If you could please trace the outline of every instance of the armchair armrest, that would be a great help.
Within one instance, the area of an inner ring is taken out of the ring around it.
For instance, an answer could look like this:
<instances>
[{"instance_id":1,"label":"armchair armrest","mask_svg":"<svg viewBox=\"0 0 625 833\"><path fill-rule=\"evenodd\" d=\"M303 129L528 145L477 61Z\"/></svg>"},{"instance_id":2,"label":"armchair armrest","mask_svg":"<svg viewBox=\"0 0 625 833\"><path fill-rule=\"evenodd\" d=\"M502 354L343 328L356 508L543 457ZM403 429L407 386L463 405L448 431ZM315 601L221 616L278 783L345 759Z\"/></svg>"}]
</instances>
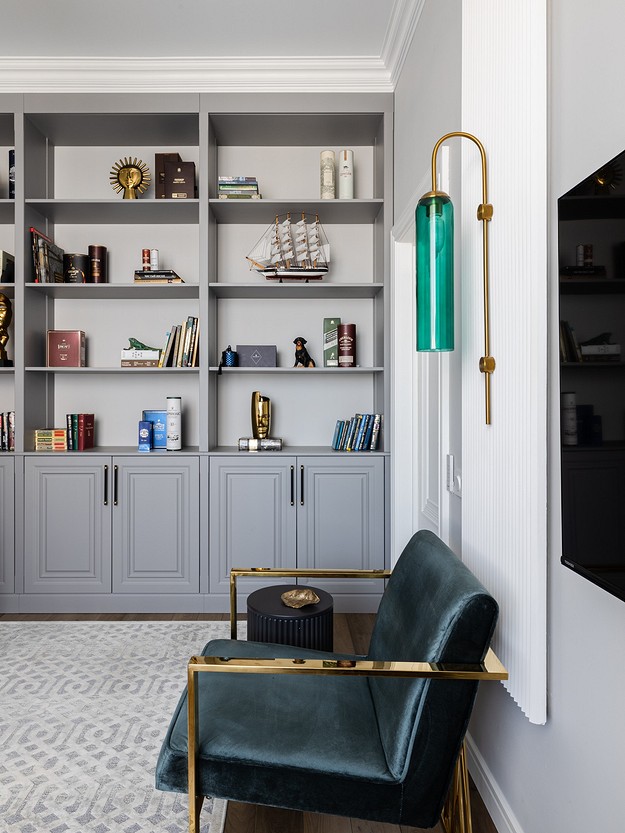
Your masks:
<instances>
[{"instance_id":1,"label":"armchair armrest","mask_svg":"<svg viewBox=\"0 0 625 833\"><path fill-rule=\"evenodd\" d=\"M379 569L370 570L360 569L341 569L299 568L287 569L255 567L257 568L230 568L230 619L231 639L237 639L237 625L236 621L237 613L236 582L237 578L242 576L249 577L267 577L296 578L300 577L341 579L339 578L388 579L391 574L391 570Z\"/></svg>"},{"instance_id":2,"label":"armchair armrest","mask_svg":"<svg viewBox=\"0 0 625 833\"><path fill-rule=\"evenodd\" d=\"M444 663L421 661L397 661L337 659L329 658L238 658L207 656L192 656L188 662L189 682L196 672L214 672L264 674L288 674L426 678L462 680L507 680L509 674L492 649L489 649L482 663Z\"/></svg>"}]
</instances>

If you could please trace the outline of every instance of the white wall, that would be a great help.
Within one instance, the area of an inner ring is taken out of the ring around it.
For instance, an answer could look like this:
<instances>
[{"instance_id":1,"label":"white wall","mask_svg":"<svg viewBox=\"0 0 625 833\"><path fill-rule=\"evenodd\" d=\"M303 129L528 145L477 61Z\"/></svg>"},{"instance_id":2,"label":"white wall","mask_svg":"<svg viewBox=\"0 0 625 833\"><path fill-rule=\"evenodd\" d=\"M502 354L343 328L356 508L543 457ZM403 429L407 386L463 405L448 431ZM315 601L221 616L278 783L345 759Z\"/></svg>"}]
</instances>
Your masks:
<instances>
[{"instance_id":1,"label":"white wall","mask_svg":"<svg viewBox=\"0 0 625 833\"><path fill-rule=\"evenodd\" d=\"M548 626L549 642L549 716L546 726L531 726L500 686L482 686L470 731L494 791L490 799L500 804L499 830L559 833L621 833L625 811L625 793L622 787L623 766L620 747L625 734L623 639L625 628L625 604L560 566L559 423L556 200L559 196L625 147L625 109L615 104L614 82L625 74L625 53L622 47L625 8L620 0L600 0L592 4L562 0L551 0L551 51L550 244L550 375L549 576Z\"/></svg>"},{"instance_id":2,"label":"white wall","mask_svg":"<svg viewBox=\"0 0 625 833\"><path fill-rule=\"evenodd\" d=\"M591 5L574 0L551 0L550 201L550 331L549 364L550 368L549 537L549 714L546 726L531 725L500 685L482 685L470 730L486 800L500 832L537 833L622 833L625 807L620 749L625 733L625 669L622 662L625 604L560 566L559 430L556 200L559 196L625 147L625 109L620 105L615 85L625 74L625 51L622 46L625 10L621 0L599 0ZM456 126L450 123L458 111L459 69L444 40L449 36L453 44L461 5L428 1L398 85L396 103L396 216L403 211L437 135Z\"/></svg>"},{"instance_id":3,"label":"white wall","mask_svg":"<svg viewBox=\"0 0 625 833\"><path fill-rule=\"evenodd\" d=\"M394 208L395 221L400 222L405 212L414 212L418 198L431 188L431 153L436 142L443 134L460 129L461 111L461 0L447 0L443 3L432 0L425 1L414 37L395 89ZM419 354L422 401L401 404L413 408L414 439L416 454L414 464L416 472L422 470L425 456L419 453L418 412L426 407L432 411L432 402L423 400L436 398L435 410L441 400L445 402L451 397L449 412L450 416L444 436L432 426L437 454L429 457L431 466L439 467L422 478L422 491L432 491L438 487L432 482L443 476L441 455L453 453L458 473L461 467L461 353L457 351L441 357ZM460 525L461 507L459 497L443 493L439 483L437 511L445 513L446 539L456 552L460 552ZM460 149L458 140L450 144L451 178L448 188L456 204L460 203ZM414 276L413 272L394 276L395 281L403 284L395 290L405 290L405 282L410 281L410 288L405 301L414 308ZM456 281L456 317L459 322L461 302L460 281ZM431 495L419 494L419 486L415 482L414 491L420 501L425 502ZM412 445L397 437L397 446L406 448ZM444 363L445 372L438 376L439 363ZM460 341L460 330L457 322L456 339ZM447 386L445 390L439 390L438 381ZM425 363L429 363L430 373L425 373ZM414 517L419 519L419 511L415 506ZM439 153L439 169L444 154ZM405 542L397 542L400 552ZM423 518L415 526L424 526ZM455 260L460 261L457 248Z\"/></svg>"}]
</instances>

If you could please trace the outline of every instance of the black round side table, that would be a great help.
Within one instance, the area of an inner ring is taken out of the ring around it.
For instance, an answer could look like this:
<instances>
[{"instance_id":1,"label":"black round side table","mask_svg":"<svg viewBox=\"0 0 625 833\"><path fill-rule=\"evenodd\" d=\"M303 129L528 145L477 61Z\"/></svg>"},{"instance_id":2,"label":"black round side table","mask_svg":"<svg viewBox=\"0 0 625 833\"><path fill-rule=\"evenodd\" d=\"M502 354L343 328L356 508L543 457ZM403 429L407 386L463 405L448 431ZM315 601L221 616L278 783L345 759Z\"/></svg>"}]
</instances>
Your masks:
<instances>
[{"instance_id":1,"label":"black round side table","mask_svg":"<svg viewBox=\"0 0 625 833\"><path fill-rule=\"evenodd\" d=\"M274 585L257 590L249 595L247 601L247 639L251 641L276 643L327 651L333 651L333 599L330 594L318 588L312 588L320 598L319 603L297 608L290 608L282 602L281 595L288 590L296 589L297 585Z\"/></svg>"}]
</instances>

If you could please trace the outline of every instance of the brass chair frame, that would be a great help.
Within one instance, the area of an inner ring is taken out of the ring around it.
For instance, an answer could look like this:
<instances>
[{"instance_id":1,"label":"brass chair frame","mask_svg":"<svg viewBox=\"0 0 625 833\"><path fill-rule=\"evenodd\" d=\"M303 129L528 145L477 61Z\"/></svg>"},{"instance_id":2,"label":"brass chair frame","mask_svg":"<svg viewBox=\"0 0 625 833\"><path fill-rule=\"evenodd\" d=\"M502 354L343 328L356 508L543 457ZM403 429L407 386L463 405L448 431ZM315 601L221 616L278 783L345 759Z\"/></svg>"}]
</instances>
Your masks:
<instances>
[{"instance_id":1,"label":"brass chair frame","mask_svg":"<svg viewBox=\"0 0 625 833\"><path fill-rule=\"evenodd\" d=\"M202 672L231 673L332 675L445 679L450 680L507 680L509 674L490 647L483 663L468 664L392 661L283 658L230 658L207 656L192 656L187 666L189 833L199 833L200 827L199 819L204 797L197 794L197 759L198 731L197 674ZM362 578L387 579L392 573L388 570L346 570L257 568L243 569L233 568L230 573L230 613L231 639L237 639L237 614L236 579L241 576L293 578ZM465 747L464 741L456 763L449 792L440 817L445 833L472 833L471 808Z\"/></svg>"}]
</instances>

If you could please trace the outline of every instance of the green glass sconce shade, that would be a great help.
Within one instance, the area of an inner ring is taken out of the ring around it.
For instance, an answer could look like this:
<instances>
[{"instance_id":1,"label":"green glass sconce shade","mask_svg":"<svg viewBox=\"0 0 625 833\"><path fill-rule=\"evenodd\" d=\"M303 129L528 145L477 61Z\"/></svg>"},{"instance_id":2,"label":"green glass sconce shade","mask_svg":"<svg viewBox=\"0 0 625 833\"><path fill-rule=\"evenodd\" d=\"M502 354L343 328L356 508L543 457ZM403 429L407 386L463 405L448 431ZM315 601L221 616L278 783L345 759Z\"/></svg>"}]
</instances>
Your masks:
<instances>
[{"instance_id":1,"label":"green glass sconce shade","mask_svg":"<svg viewBox=\"0 0 625 833\"><path fill-rule=\"evenodd\" d=\"M416 227L416 303L417 316L416 337L417 351L437 352L454 350L454 229L453 206L448 195L442 192L430 192L422 197L417 204L415 215Z\"/></svg>"}]
</instances>

